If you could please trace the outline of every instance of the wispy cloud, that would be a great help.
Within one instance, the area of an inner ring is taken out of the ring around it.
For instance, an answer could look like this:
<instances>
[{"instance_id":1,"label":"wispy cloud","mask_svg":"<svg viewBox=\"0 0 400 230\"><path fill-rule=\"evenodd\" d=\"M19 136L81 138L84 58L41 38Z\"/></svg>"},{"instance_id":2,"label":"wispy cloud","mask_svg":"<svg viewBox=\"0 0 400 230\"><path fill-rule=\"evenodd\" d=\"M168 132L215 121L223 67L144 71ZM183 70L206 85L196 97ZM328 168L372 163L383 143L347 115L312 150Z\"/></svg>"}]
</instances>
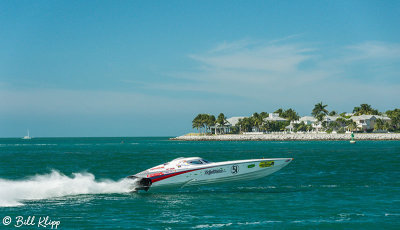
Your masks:
<instances>
[{"instance_id":1,"label":"wispy cloud","mask_svg":"<svg viewBox=\"0 0 400 230\"><path fill-rule=\"evenodd\" d=\"M295 71L301 63L312 58L312 49L304 48L297 45L271 45L267 46L259 46L250 48L244 47L239 49L235 47L230 50L225 49L223 53L215 52L208 55L190 55L191 58L214 69L221 69L243 71L264 71L272 73L277 72L285 73Z\"/></svg>"},{"instance_id":2,"label":"wispy cloud","mask_svg":"<svg viewBox=\"0 0 400 230\"><path fill-rule=\"evenodd\" d=\"M185 91L189 90L207 93L214 93L244 98L266 104L274 105L278 104L290 106L308 104L309 107L313 102L321 100L330 101L334 104L342 105L355 104L363 102L376 103L384 101L386 105L394 104L394 98L400 97L400 86L399 81L393 81L387 82L383 81L382 73L389 76L399 72L400 66L386 68L381 62L399 62L400 56L400 44L377 42L366 42L349 46L340 47L333 50L324 49L321 45L306 44L294 41L290 38L286 38L281 41L266 42L252 41L248 39L230 42L223 42L202 53L189 55L198 65L198 69L188 72L175 74L175 78L185 78L185 83L160 83L150 86L158 89L178 91ZM349 103L349 98L356 100ZM376 70L370 69L373 64ZM368 80L364 77L368 75Z\"/></svg>"},{"instance_id":3,"label":"wispy cloud","mask_svg":"<svg viewBox=\"0 0 400 230\"><path fill-rule=\"evenodd\" d=\"M394 43L388 43L373 41L368 41L370 42L366 42L346 47L351 53L351 55L349 55L355 59L385 59L383 60L392 59L397 59L397 61L399 61L400 55L400 44Z\"/></svg>"}]
</instances>

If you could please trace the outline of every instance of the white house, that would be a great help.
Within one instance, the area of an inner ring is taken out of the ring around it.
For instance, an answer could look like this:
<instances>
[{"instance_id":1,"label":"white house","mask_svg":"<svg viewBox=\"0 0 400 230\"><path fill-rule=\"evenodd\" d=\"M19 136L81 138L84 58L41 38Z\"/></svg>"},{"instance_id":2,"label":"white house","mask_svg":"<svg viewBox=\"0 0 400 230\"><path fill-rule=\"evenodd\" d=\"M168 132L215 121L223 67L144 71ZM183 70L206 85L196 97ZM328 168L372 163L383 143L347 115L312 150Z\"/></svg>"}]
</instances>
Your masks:
<instances>
[{"instance_id":1,"label":"white house","mask_svg":"<svg viewBox=\"0 0 400 230\"><path fill-rule=\"evenodd\" d=\"M314 131L318 131L322 129L322 125L321 124L315 117L311 116L304 116L299 119L299 120L291 122L291 126L287 126L286 129L289 129L287 130L292 131L294 123L295 124L301 124L299 123L304 122L305 125L311 125Z\"/></svg>"},{"instance_id":2,"label":"white house","mask_svg":"<svg viewBox=\"0 0 400 230\"><path fill-rule=\"evenodd\" d=\"M215 129L215 133L228 133L230 132L232 127L234 126L238 123L240 119L247 118L243 116L239 116L237 117L232 117L227 119L226 121L227 121L225 125L216 124L216 125L210 127L211 129Z\"/></svg>"},{"instance_id":3,"label":"white house","mask_svg":"<svg viewBox=\"0 0 400 230\"><path fill-rule=\"evenodd\" d=\"M356 121L357 128L365 131L373 129L375 125L375 123L377 119L381 119L385 122L391 121L389 120L391 119L386 116L372 115L361 115L359 116L353 116L349 119L352 119L355 123Z\"/></svg>"},{"instance_id":4,"label":"white house","mask_svg":"<svg viewBox=\"0 0 400 230\"><path fill-rule=\"evenodd\" d=\"M235 117L232 117L227 119L227 121L230 126L234 126L238 123L240 119L247 118L244 116L239 116Z\"/></svg>"},{"instance_id":5,"label":"white house","mask_svg":"<svg viewBox=\"0 0 400 230\"><path fill-rule=\"evenodd\" d=\"M293 132L294 128L293 123L291 123L291 124L285 127L285 129L289 132Z\"/></svg>"},{"instance_id":6,"label":"white house","mask_svg":"<svg viewBox=\"0 0 400 230\"><path fill-rule=\"evenodd\" d=\"M340 117L342 117L338 115L330 116L329 115L324 117L324 121L327 121L329 123L335 121Z\"/></svg>"},{"instance_id":7,"label":"white house","mask_svg":"<svg viewBox=\"0 0 400 230\"><path fill-rule=\"evenodd\" d=\"M296 124L298 124L302 122L303 122L307 125L311 125L318 122L318 121L315 117L311 116L304 116L302 117L297 121L292 122Z\"/></svg>"},{"instance_id":8,"label":"white house","mask_svg":"<svg viewBox=\"0 0 400 230\"><path fill-rule=\"evenodd\" d=\"M287 121L287 119L279 117L279 114L277 113L271 113L270 112L269 117L265 118L264 119L265 122L270 121L275 121L280 122Z\"/></svg>"}]
</instances>

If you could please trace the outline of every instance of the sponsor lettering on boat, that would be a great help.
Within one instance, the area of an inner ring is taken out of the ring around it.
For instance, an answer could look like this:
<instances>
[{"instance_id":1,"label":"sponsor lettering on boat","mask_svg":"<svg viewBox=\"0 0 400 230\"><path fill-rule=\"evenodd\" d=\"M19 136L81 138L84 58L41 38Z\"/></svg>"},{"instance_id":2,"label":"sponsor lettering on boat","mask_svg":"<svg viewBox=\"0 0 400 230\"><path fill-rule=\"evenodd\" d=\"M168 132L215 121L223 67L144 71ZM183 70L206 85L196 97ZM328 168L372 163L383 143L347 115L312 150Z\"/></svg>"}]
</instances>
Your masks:
<instances>
[{"instance_id":1,"label":"sponsor lettering on boat","mask_svg":"<svg viewBox=\"0 0 400 230\"><path fill-rule=\"evenodd\" d=\"M162 172L157 172L159 173L148 174L147 177L150 178L148 177L153 177L163 175L165 174Z\"/></svg>"},{"instance_id":2,"label":"sponsor lettering on boat","mask_svg":"<svg viewBox=\"0 0 400 230\"><path fill-rule=\"evenodd\" d=\"M204 174L206 175L210 175L220 173L222 173L226 171L222 168L218 168L220 169L206 170L205 170Z\"/></svg>"},{"instance_id":3,"label":"sponsor lettering on boat","mask_svg":"<svg viewBox=\"0 0 400 230\"><path fill-rule=\"evenodd\" d=\"M255 164L252 164L248 165L248 168L252 168L255 167Z\"/></svg>"},{"instance_id":4,"label":"sponsor lettering on boat","mask_svg":"<svg viewBox=\"0 0 400 230\"><path fill-rule=\"evenodd\" d=\"M262 161L264 162L260 162L259 167L261 168L270 167L274 165L274 161Z\"/></svg>"}]
</instances>

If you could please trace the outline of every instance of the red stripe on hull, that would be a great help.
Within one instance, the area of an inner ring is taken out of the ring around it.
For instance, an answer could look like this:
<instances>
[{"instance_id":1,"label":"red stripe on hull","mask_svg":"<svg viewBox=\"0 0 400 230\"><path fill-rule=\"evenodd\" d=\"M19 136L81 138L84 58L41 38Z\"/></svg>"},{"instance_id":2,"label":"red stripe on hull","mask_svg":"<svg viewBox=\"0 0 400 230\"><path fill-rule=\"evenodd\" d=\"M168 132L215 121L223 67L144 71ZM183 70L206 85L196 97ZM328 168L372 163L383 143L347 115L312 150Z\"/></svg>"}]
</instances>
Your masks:
<instances>
[{"instance_id":1,"label":"red stripe on hull","mask_svg":"<svg viewBox=\"0 0 400 230\"><path fill-rule=\"evenodd\" d=\"M202 168L200 169L196 169L185 171L174 173L163 176L153 179L152 178L152 183L162 180L175 176L186 173L199 170L204 169L206 168Z\"/></svg>"}]
</instances>

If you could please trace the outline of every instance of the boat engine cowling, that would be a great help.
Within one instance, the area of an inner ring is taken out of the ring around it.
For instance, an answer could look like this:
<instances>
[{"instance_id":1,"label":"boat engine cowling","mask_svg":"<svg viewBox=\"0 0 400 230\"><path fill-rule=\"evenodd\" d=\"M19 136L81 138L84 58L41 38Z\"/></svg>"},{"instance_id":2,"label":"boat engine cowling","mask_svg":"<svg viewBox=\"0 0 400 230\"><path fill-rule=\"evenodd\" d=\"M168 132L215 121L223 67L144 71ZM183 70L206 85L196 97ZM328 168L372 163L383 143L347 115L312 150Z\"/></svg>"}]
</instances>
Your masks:
<instances>
[{"instance_id":1,"label":"boat engine cowling","mask_svg":"<svg viewBox=\"0 0 400 230\"><path fill-rule=\"evenodd\" d=\"M143 190L148 191L152 184L152 183L151 179L147 178L138 177L133 175L132 176L128 176L129 179L136 179L137 181L136 180L136 185L135 190Z\"/></svg>"}]
</instances>

